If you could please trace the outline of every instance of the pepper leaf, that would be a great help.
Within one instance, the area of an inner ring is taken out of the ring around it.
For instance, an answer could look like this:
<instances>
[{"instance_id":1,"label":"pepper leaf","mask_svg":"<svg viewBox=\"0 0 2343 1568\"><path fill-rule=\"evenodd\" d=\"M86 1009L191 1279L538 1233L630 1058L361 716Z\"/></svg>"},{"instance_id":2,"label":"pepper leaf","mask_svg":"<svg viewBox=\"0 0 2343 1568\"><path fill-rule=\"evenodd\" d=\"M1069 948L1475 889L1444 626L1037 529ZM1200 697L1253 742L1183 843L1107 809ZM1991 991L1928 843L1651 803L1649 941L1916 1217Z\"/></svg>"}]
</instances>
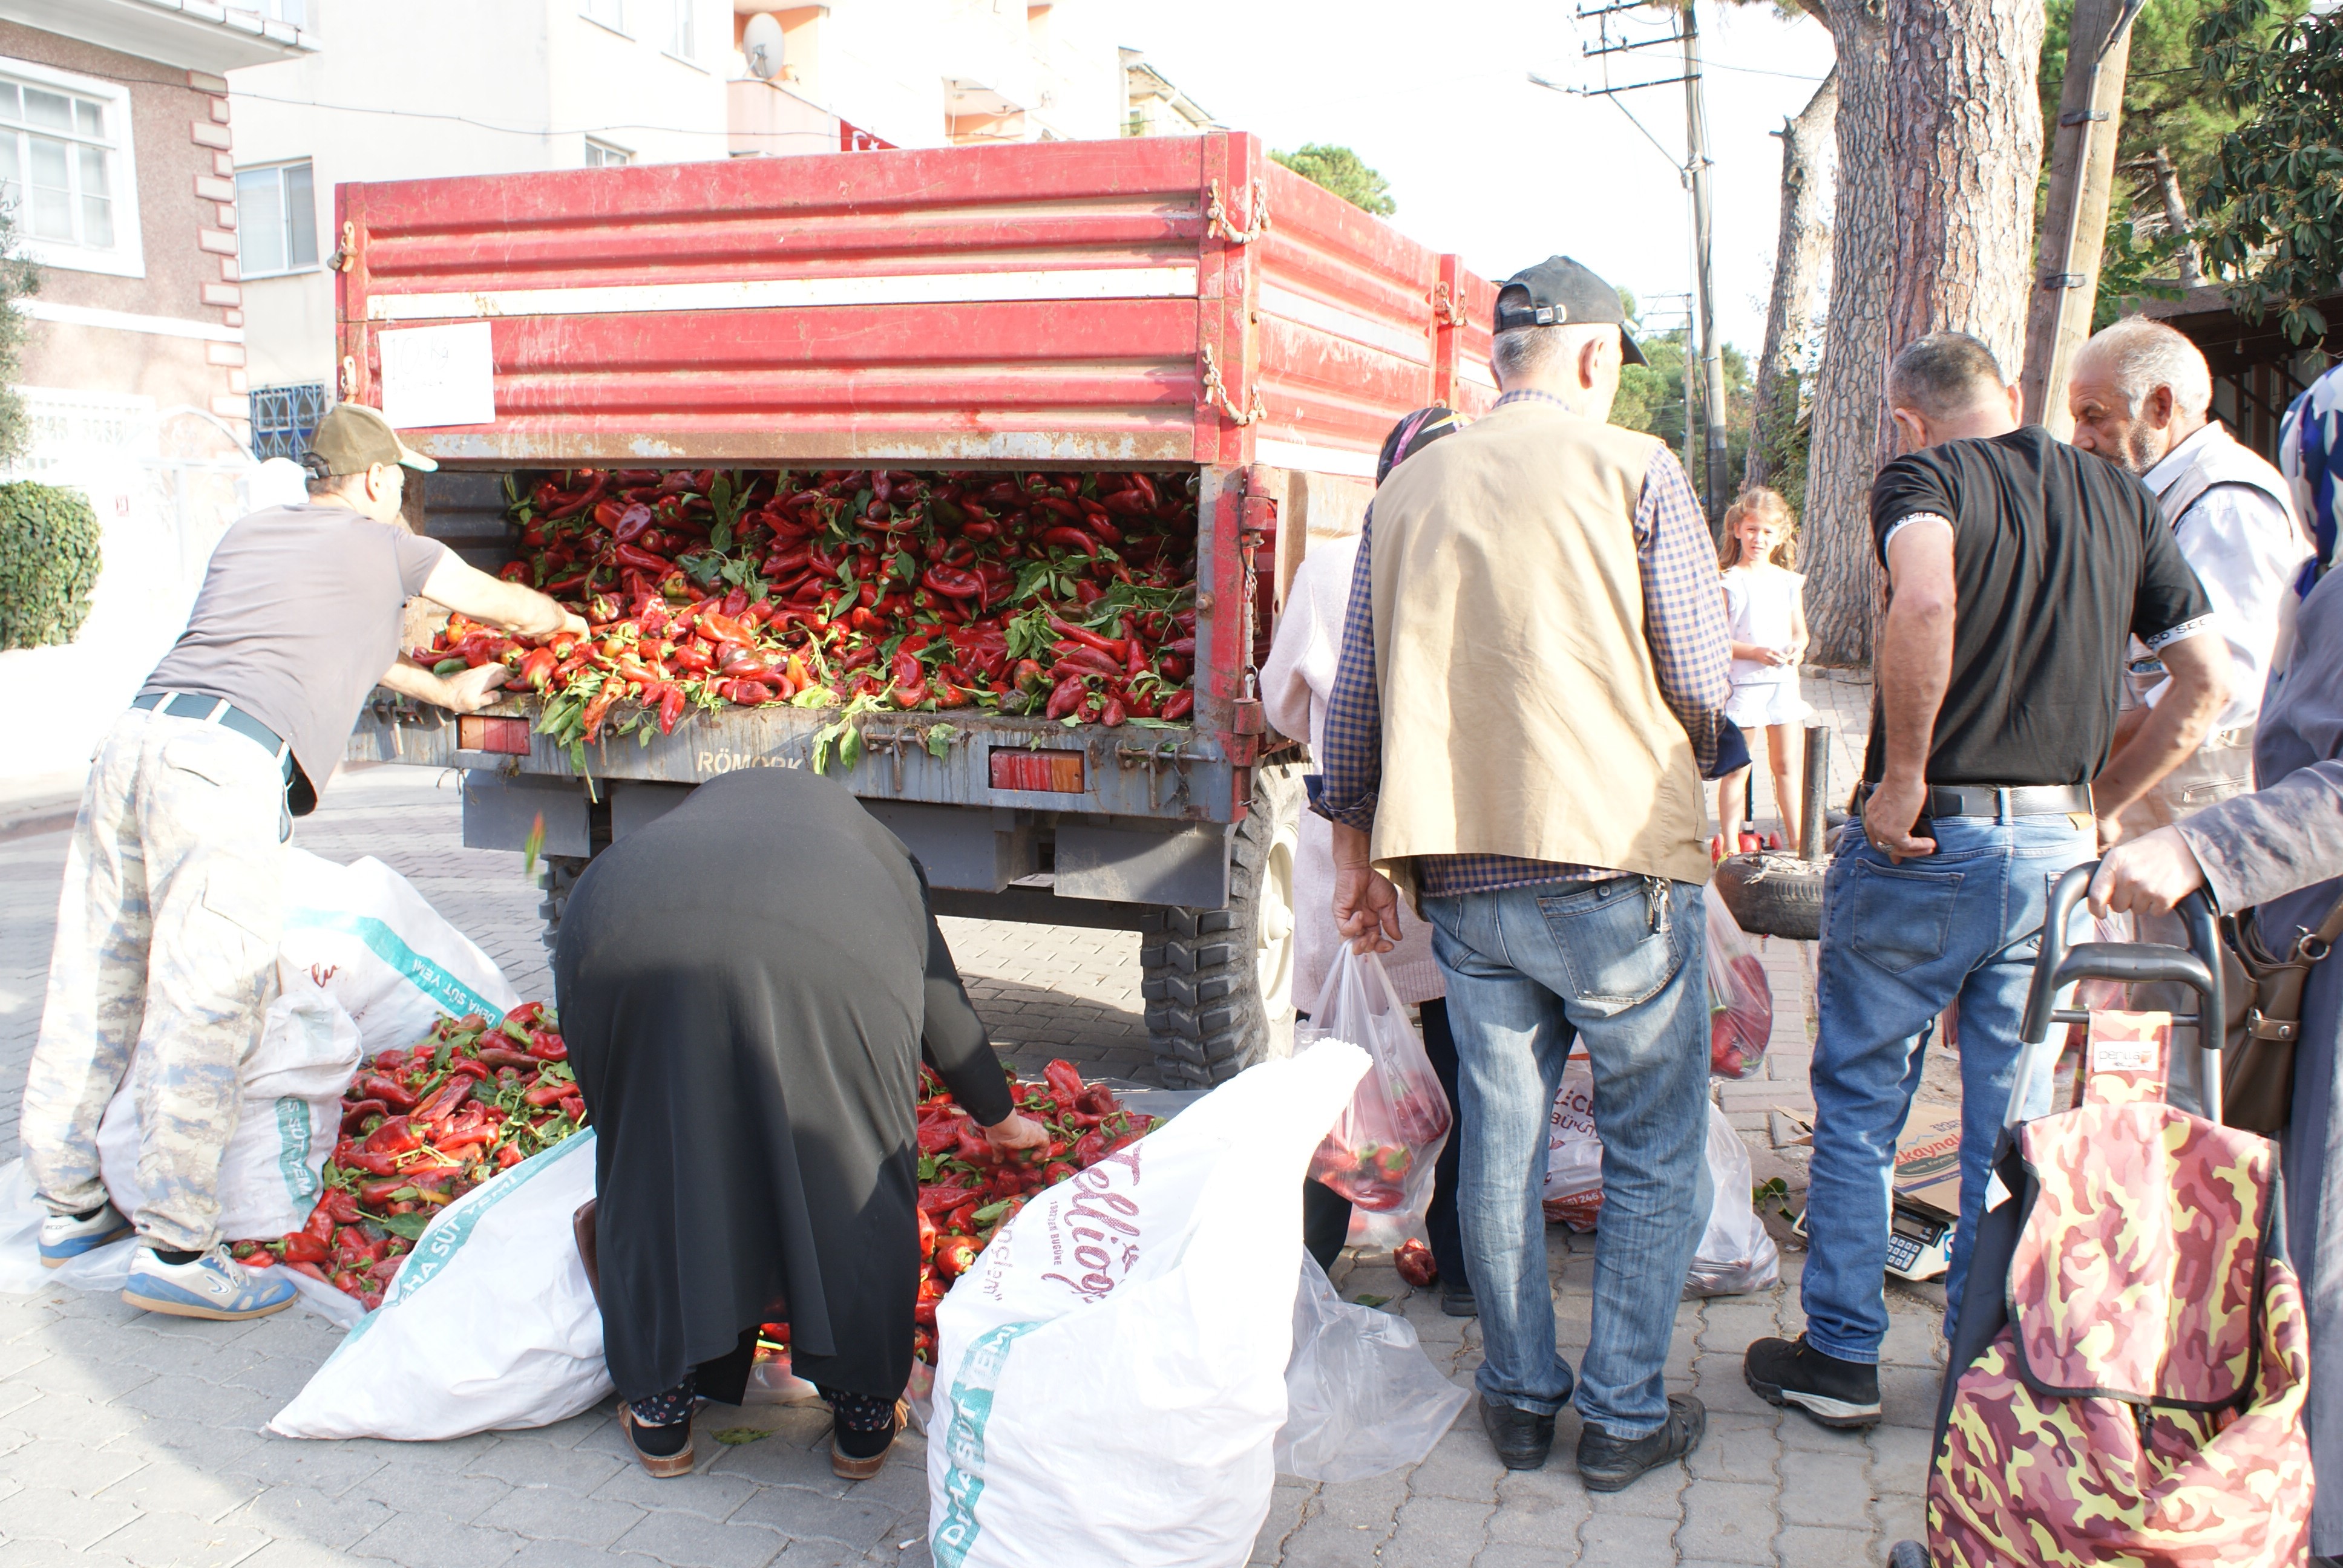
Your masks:
<instances>
[{"instance_id":1,"label":"pepper leaf","mask_svg":"<svg viewBox=\"0 0 2343 1568\"><path fill-rule=\"evenodd\" d=\"M1363 1293L1353 1299L1356 1304L1372 1308L1379 1308L1388 1303L1392 1298L1383 1295L1369 1293Z\"/></svg>"},{"instance_id":2,"label":"pepper leaf","mask_svg":"<svg viewBox=\"0 0 2343 1568\"><path fill-rule=\"evenodd\" d=\"M939 760L947 759L958 732L953 724L940 722L928 727L924 736L924 743L930 755Z\"/></svg>"},{"instance_id":3,"label":"pepper leaf","mask_svg":"<svg viewBox=\"0 0 2343 1568\"><path fill-rule=\"evenodd\" d=\"M435 1215L426 1212L382 1216L375 1221L390 1233L402 1237L411 1241L418 1241Z\"/></svg>"},{"instance_id":4,"label":"pepper leaf","mask_svg":"<svg viewBox=\"0 0 2343 1568\"><path fill-rule=\"evenodd\" d=\"M838 744L839 758L843 767L850 771L858 765L863 753L863 741L860 729L846 724Z\"/></svg>"},{"instance_id":5,"label":"pepper leaf","mask_svg":"<svg viewBox=\"0 0 2343 1568\"><path fill-rule=\"evenodd\" d=\"M769 1430L743 1426L719 1430L711 1433L718 1442L731 1446L739 1446L760 1441L771 1435Z\"/></svg>"}]
</instances>

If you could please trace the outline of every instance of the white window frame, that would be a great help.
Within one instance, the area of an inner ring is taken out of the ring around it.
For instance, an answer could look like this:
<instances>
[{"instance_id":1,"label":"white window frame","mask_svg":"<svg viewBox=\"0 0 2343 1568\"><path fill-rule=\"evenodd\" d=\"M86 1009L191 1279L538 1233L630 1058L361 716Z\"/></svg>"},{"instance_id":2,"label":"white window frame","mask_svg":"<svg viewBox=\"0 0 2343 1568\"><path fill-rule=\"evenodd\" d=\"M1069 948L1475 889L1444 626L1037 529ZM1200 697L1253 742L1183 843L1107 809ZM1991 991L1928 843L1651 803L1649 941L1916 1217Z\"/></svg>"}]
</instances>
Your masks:
<instances>
[{"instance_id":1,"label":"white window frame","mask_svg":"<svg viewBox=\"0 0 2343 1568\"><path fill-rule=\"evenodd\" d=\"M665 0L669 11L665 20L661 50L669 58L698 68L695 8L698 0Z\"/></svg>"},{"instance_id":2,"label":"white window frame","mask_svg":"<svg viewBox=\"0 0 2343 1568\"><path fill-rule=\"evenodd\" d=\"M305 31L310 25L310 0L251 0L265 18L282 22ZM297 13L294 15L286 15L288 10Z\"/></svg>"},{"instance_id":3,"label":"white window frame","mask_svg":"<svg viewBox=\"0 0 2343 1568\"><path fill-rule=\"evenodd\" d=\"M627 26L627 0L578 0L579 15L583 19L623 37L633 38ZM611 14L608 18L596 13L605 5Z\"/></svg>"},{"instance_id":4,"label":"white window frame","mask_svg":"<svg viewBox=\"0 0 2343 1568\"><path fill-rule=\"evenodd\" d=\"M633 151L593 136L588 136L584 139L586 153L582 166L590 168L630 166L637 156ZM593 156L598 152L604 154L598 160Z\"/></svg>"},{"instance_id":5,"label":"white window frame","mask_svg":"<svg viewBox=\"0 0 2343 1568\"><path fill-rule=\"evenodd\" d=\"M39 238L32 234L25 209L25 193L0 184L15 220L20 255L43 266L61 269L135 277L146 276L129 85L59 71L42 64L0 55L0 75L22 84L56 89L106 103L116 148L115 160L109 170L110 196L114 206L115 243L107 248Z\"/></svg>"},{"instance_id":6,"label":"white window frame","mask_svg":"<svg viewBox=\"0 0 2343 1568\"><path fill-rule=\"evenodd\" d=\"M234 176L238 191L238 256L240 276L246 279L294 276L319 271L324 265L323 229L317 214L314 159L306 157L239 167ZM283 171L304 166L311 168L311 213L314 245L320 253L305 264L289 264L290 233L285 235L288 266L263 271L253 265L246 254L243 237L250 226L250 216L242 206L242 184L245 176L278 170L279 210L280 220L290 217L284 202Z\"/></svg>"}]
</instances>

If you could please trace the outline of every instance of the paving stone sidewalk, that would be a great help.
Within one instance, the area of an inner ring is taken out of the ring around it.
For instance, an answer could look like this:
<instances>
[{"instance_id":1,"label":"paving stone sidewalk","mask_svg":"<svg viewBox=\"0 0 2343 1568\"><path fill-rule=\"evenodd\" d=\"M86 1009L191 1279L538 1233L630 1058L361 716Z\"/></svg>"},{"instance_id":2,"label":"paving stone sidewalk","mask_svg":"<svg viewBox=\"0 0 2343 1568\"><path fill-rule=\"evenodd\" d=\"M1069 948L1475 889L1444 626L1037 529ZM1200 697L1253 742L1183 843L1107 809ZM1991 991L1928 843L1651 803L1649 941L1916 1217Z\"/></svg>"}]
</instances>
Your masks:
<instances>
[{"instance_id":1,"label":"paving stone sidewalk","mask_svg":"<svg viewBox=\"0 0 2343 1568\"><path fill-rule=\"evenodd\" d=\"M324 1321L294 1311L251 1324L203 1323L140 1314L107 1297L62 1291L0 1297L0 1568L85 1563L193 1568L397 1562L420 1568L652 1562L701 1568L926 1563L924 1447L910 1438L878 1479L850 1486L828 1473L824 1412L759 1406L703 1416L699 1472L653 1483L630 1464L607 1407L549 1428L429 1444L288 1442L260 1431L340 1340ZM1564 1416L1554 1463L1541 1473L1503 1473L1470 1412L1413 1471L1345 1486L1281 1480L1253 1560L1262 1564L1877 1564L1892 1541L1916 1534L1937 1372L1940 1292L1895 1289L1884 1385L1887 1422L1867 1434L1833 1433L1756 1401L1739 1376L1741 1349L1760 1334L1796 1332L1799 1247L1777 1218L1785 1282L1772 1292L1682 1306L1668 1382L1707 1402L1710 1435L1691 1462L1606 1498L1585 1493L1568 1462L1576 1420ZM339 860L377 854L492 953L525 996L548 992L532 890L514 856L461 848L452 780L403 768L346 775L298 834L303 847ZM1149 1079L1133 936L955 920L948 932L980 1007L1022 1068L1064 1054L1091 1071ZM65 834L53 829L0 836L0 1163L15 1157L17 1109L40 1007ZM1795 944L1772 943L1765 960L1780 1000L1768 1076L1721 1091L1721 1101L1752 1146L1757 1173L1802 1191L1808 959ZM1437 1365L1464 1385L1480 1359L1474 1324L1446 1318L1375 1258L1346 1261L1335 1272L1344 1295L1379 1294L1415 1326ZM1587 1339L1593 1239L1549 1233L1562 1344L1575 1358ZM710 1441L711 1429L745 1427L769 1434L733 1447Z\"/></svg>"}]
</instances>

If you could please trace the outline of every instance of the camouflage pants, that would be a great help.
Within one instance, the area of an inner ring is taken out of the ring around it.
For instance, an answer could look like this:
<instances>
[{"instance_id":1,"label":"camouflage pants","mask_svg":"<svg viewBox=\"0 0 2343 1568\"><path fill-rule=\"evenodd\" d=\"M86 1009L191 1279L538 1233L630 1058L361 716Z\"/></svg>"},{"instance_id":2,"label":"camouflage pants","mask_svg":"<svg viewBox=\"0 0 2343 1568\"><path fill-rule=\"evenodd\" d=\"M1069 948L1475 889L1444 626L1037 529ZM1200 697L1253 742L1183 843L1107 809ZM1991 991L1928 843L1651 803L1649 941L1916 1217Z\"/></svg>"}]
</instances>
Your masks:
<instances>
[{"instance_id":1,"label":"camouflage pants","mask_svg":"<svg viewBox=\"0 0 2343 1568\"><path fill-rule=\"evenodd\" d=\"M238 1068L256 1043L272 990L282 921L281 778L277 762L249 737L196 720L131 709L103 741L85 791L68 855L43 1018L23 1103L20 1133L33 1185L53 1213L83 1212L106 1201L95 1147L100 1119L134 1060L141 1135L138 1180L146 1205L133 1218L141 1235L162 1248L202 1249L216 1240L218 1169L238 1114Z\"/></svg>"}]
</instances>

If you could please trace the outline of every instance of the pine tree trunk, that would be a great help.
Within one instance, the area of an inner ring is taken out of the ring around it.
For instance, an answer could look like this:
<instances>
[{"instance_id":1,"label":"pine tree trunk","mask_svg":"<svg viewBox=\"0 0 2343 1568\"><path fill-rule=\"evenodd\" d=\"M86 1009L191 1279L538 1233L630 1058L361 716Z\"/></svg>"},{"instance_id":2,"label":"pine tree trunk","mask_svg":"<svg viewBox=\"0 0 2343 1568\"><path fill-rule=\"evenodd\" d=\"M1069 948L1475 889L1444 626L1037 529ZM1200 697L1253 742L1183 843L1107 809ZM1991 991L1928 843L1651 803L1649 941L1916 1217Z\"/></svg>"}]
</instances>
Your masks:
<instances>
[{"instance_id":1,"label":"pine tree trunk","mask_svg":"<svg viewBox=\"0 0 2343 1568\"><path fill-rule=\"evenodd\" d=\"M1834 132L1838 99L1837 75L1834 70L1796 117L1785 119L1783 130L1783 179L1777 246L1765 343L1754 387L1751 435L1743 481L1745 487L1767 483L1775 467L1769 458L1799 417L1796 377L1807 358L1812 327L1814 297L1829 236L1827 190L1824 180L1825 144Z\"/></svg>"},{"instance_id":2,"label":"pine tree trunk","mask_svg":"<svg viewBox=\"0 0 2343 1568\"><path fill-rule=\"evenodd\" d=\"M1877 590L1867 504L1885 418L1881 391L1885 358L1885 324L1897 246L1886 158L1887 31L1876 0L1825 0L1822 8L1835 45L1838 103L1835 122L1837 165L1831 241L1831 285L1825 310L1824 351L1815 383L1801 551L1812 662L1835 666L1867 665Z\"/></svg>"},{"instance_id":3,"label":"pine tree trunk","mask_svg":"<svg viewBox=\"0 0 2343 1568\"><path fill-rule=\"evenodd\" d=\"M1888 318L1887 352L1938 330L1965 331L1985 341L2012 381L2022 368L2033 276L2035 200L2042 165L2043 136L2036 77L2044 28L2043 0L1890 0L1887 128L1899 252Z\"/></svg>"}]
</instances>

